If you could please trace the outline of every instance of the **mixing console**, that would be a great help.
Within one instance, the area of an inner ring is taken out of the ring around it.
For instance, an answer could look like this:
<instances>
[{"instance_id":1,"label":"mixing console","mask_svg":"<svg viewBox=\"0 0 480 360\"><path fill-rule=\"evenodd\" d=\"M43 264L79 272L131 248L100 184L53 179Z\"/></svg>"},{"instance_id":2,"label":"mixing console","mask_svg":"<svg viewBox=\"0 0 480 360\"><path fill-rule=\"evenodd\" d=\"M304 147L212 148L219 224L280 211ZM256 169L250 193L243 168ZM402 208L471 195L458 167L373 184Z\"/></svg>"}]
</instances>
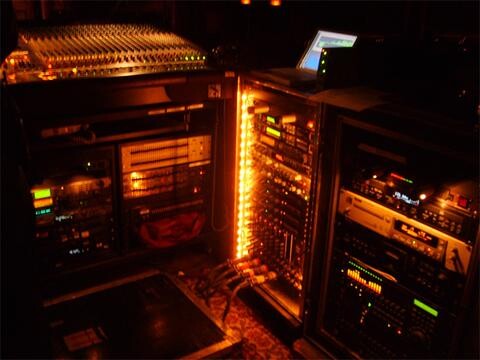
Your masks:
<instances>
[{"instance_id":1,"label":"mixing console","mask_svg":"<svg viewBox=\"0 0 480 360\"><path fill-rule=\"evenodd\" d=\"M73 78L123 76L144 73L164 72L205 69L206 53L197 46L185 39L173 33L161 31L152 25L143 25L107 24L105 25L77 25L21 30L19 34L19 48L11 53L2 65L3 75L10 83L31 81Z\"/></svg>"}]
</instances>

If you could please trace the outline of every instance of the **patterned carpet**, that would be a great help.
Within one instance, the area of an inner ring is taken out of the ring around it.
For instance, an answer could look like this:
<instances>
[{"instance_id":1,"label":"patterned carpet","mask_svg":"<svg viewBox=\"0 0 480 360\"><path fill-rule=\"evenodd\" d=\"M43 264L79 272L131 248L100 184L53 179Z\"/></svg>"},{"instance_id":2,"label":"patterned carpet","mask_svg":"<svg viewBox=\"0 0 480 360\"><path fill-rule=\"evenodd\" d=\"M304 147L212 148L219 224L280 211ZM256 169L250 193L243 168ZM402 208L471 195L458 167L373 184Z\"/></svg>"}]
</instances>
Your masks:
<instances>
[{"instance_id":1,"label":"patterned carpet","mask_svg":"<svg viewBox=\"0 0 480 360\"><path fill-rule=\"evenodd\" d=\"M244 303L236 297L232 302L229 314L226 318L226 325L232 330L234 335L242 339L242 345L240 349L233 353L229 354L229 358L236 359L275 359L282 360L293 359L293 354L288 347L278 339L261 323L256 318L252 310ZM214 293L210 300L209 305L213 315L216 319L221 319L229 293L225 291ZM196 282L196 278L186 276L182 278L189 287L193 291Z\"/></svg>"}]
</instances>

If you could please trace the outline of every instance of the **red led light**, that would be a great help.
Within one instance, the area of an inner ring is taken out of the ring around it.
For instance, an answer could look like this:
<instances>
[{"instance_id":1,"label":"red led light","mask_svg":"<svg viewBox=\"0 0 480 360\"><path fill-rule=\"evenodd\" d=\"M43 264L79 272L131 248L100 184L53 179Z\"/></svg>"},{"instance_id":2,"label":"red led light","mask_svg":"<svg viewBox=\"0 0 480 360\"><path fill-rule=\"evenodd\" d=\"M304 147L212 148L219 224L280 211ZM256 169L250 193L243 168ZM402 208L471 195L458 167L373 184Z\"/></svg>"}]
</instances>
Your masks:
<instances>
[{"instance_id":1,"label":"red led light","mask_svg":"<svg viewBox=\"0 0 480 360\"><path fill-rule=\"evenodd\" d=\"M401 180L408 183L413 184L413 181L409 179L408 179L405 177L398 174L392 172L391 174L390 172L390 176L396 179Z\"/></svg>"},{"instance_id":2,"label":"red led light","mask_svg":"<svg viewBox=\"0 0 480 360\"><path fill-rule=\"evenodd\" d=\"M391 176L398 179L403 180L404 180L404 177L394 173L391 173L390 176Z\"/></svg>"},{"instance_id":3,"label":"red led light","mask_svg":"<svg viewBox=\"0 0 480 360\"><path fill-rule=\"evenodd\" d=\"M466 198L462 196L459 196L458 201L457 203L459 207L461 207L465 209L469 208L468 207L469 200Z\"/></svg>"}]
</instances>

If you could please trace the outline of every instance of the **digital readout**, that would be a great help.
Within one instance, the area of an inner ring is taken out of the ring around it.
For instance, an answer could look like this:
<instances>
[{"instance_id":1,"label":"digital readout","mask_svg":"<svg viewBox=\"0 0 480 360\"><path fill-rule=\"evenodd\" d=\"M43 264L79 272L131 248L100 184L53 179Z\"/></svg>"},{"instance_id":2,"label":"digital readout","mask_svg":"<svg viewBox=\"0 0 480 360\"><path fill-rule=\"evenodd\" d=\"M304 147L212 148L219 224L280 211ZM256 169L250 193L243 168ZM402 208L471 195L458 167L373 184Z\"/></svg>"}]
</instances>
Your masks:
<instances>
[{"instance_id":1,"label":"digital readout","mask_svg":"<svg viewBox=\"0 0 480 360\"><path fill-rule=\"evenodd\" d=\"M396 230L408 235L427 244L431 246L436 247L438 243L438 237L432 235L424 231L397 219L394 226Z\"/></svg>"}]
</instances>

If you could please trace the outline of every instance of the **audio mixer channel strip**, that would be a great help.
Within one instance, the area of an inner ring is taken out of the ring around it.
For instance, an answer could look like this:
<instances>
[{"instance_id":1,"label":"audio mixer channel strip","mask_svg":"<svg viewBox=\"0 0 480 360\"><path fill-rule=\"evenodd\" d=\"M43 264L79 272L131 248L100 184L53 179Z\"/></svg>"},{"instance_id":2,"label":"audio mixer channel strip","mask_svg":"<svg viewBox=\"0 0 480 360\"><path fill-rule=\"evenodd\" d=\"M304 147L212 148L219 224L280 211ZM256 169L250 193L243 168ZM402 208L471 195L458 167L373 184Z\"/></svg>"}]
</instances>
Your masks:
<instances>
[{"instance_id":1,"label":"audio mixer channel strip","mask_svg":"<svg viewBox=\"0 0 480 360\"><path fill-rule=\"evenodd\" d=\"M78 78L119 76L182 71L197 71L206 68L206 52L191 42L173 33L163 31L151 25L101 24L97 25L76 25L42 28L22 29L19 34L19 47L8 56L4 62L3 67L6 74L6 81L11 83Z\"/></svg>"}]
</instances>

